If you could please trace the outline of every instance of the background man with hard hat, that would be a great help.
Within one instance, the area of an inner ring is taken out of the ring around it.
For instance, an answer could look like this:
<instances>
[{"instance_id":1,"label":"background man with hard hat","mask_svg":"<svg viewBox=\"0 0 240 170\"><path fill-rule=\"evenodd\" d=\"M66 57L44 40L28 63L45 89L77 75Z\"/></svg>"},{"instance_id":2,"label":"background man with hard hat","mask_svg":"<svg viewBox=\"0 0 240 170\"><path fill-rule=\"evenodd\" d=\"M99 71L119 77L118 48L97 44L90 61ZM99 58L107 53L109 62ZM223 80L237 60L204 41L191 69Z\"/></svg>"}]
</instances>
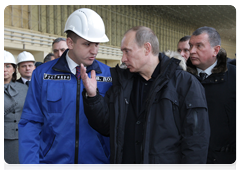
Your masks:
<instances>
[{"instance_id":1,"label":"background man with hard hat","mask_svg":"<svg viewBox=\"0 0 240 170\"><path fill-rule=\"evenodd\" d=\"M17 81L18 82L25 84L28 86L29 86L29 81L31 81L31 78L33 70L36 68L34 64L35 64L35 60L33 55L29 52L24 51L20 53L17 57L18 70L21 76Z\"/></svg>"},{"instance_id":2,"label":"background man with hard hat","mask_svg":"<svg viewBox=\"0 0 240 170\"><path fill-rule=\"evenodd\" d=\"M28 88L23 84L16 82L17 77L16 70L17 67L15 59L13 55L9 52L4 50L4 159L6 163L13 164L17 164L19 163L18 152L18 123L20 119L21 116L24 103Z\"/></svg>"},{"instance_id":3,"label":"background man with hard hat","mask_svg":"<svg viewBox=\"0 0 240 170\"><path fill-rule=\"evenodd\" d=\"M38 66L33 73L32 80L32 84L29 88L21 119L19 123L19 153L20 163L58 163L62 164L83 163L109 163L110 154L109 142L109 138L101 135L90 126L84 113L83 102L81 93L84 88L81 78L79 74L81 63L85 66L89 75L92 70L95 70L98 81L98 89L100 94L104 96L105 93L112 84L111 80L110 67L96 60L95 59L98 52L100 42L110 41L105 34L105 27L102 19L96 12L90 9L83 8L77 10L70 15L66 22L65 31L67 34L67 44L69 49L65 51L61 57Z\"/></svg>"}]
</instances>

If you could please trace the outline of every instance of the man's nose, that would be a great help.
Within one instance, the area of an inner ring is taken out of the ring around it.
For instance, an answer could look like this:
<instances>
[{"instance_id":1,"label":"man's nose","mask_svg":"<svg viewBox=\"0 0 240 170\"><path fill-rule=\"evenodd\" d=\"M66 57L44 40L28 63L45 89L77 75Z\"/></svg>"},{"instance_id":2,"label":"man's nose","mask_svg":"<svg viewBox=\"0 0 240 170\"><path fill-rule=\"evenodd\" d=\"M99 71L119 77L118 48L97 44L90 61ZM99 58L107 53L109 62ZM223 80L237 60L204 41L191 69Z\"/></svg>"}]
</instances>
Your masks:
<instances>
[{"instance_id":1,"label":"man's nose","mask_svg":"<svg viewBox=\"0 0 240 170\"><path fill-rule=\"evenodd\" d=\"M123 53L121 61L124 63L125 61L126 63L127 58L125 54Z\"/></svg>"},{"instance_id":2,"label":"man's nose","mask_svg":"<svg viewBox=\"0 0 240 170\"><path fill-rule=\"evenodd\" d=\"M184 56L185 55L184 51L182 51L180 52L181 56Z\"/></svg>"},{"instance_id":3,"label":"man's nose","mask_svg":"<svg viewBox=\"0 0 240 170\"><path fill-rule=\"evenodd\" d=\"M190 54L195 53L196 53L196 48L193 46L189 48L191 49L189 50Z\"/></svg>"},{"instance_id":4,"label":"man's nose","mask_svg":"<svg viewBox=\"0 0 240 170\"><path fill-rule=\"evenodd\" d=\"M97 55L99 47L93 44L92 44L90 52L93 54Z\"/></svg>"},{"instance_id":5,"label":"man's nose","mask_svg":"<svg viewBox=\"0 0 240 170\"><path fill-rule=\"evenodd\" d=\"M61 57L63 53L64 52L60 51L59 50L58 57Z\"/></svg>"}]
</instances>

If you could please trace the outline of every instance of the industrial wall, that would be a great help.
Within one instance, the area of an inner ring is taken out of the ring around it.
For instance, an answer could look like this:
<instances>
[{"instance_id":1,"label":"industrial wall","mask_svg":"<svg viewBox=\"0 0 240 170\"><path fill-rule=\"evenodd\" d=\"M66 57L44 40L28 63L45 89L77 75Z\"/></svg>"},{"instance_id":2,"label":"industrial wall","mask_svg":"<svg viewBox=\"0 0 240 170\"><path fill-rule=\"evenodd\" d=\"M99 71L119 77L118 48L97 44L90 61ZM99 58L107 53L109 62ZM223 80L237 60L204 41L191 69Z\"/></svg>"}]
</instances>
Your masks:
<instances>
[{"instance_id":1,"label":"industrial wall","mask_svg":"<svg viewBox=\"0 0 240 170\"><path fill-rule=\"evenodd\" d=\"M5 8L4 15L4 49L12 52L15 57L24 50L32 53L35 57L37 61L43 61L43 59L51 50L52 41L58 37L65 37L64 30L65 23L69 15L74 11L80 8L90 8L97 12L102 18L105 24L106 33L110 41L106 43L101 44L97 58L101 61L111 66L114 66L121 61L121 55L120 46L123 35L126 31L134 26L138 26L141 25L149 27L153 30L159 39L160 47L159 45L160 51L175 50L179 39L186 35L191 35L196 28L186 21L171 17L163 12L159 12L158 8L154 6L132 6L128 5L120 6L101 5L97 6L91 5L53 5L10 5ZM222 39L222 46L227 52L229 58L235 58L236 48L236 42L230 41L227 39Z\"/></svg>"}]
</instances>

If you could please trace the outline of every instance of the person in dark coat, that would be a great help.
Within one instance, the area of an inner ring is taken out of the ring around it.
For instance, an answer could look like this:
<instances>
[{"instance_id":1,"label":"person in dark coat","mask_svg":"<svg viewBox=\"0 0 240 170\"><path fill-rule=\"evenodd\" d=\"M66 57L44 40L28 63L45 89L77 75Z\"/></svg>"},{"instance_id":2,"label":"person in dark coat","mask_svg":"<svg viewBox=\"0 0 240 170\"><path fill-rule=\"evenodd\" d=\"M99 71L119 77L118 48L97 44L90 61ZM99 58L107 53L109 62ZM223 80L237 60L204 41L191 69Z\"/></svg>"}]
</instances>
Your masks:
<instances>
[{"instance_id":1,"label":"person in dark coat","mask_svg":"<svg viewBox=\"0 0 240 170\"><path fill-rule=\"evenodd\" d=\"M90 125L102 134L110 137L111 154L110 163L123 163L132 164L149 163L164 164L197 163L206 163L210 132L206 100L203 87L194 76L183 70L185 63L184 58L178 53L170 52L166 53L170 58L164 54L159 52L159 44L157 38L150 28L140 26L133 28L126 32L122 42L121 49L123 53L122 61L128 69L121 69L118 65L111 69L111 73L113 85L107 92L103 99L97 90L95 73L93 71L90 79L87 77L85 68L81 66L81 75L85 89L82 94L83 94L84 109Z\"/></svg>"},{"instance_id":2,"label":"person in dark coat","mask_svg":"<svg viewBox=\"0 0 240 170\"><path fill-rule=\"evenodd\" d=\"M227 61L227 56L226 52L222 49L220 49L221 41L220 35L218 33L214 28L208 27L201 27L196 30L192 35L190 41L190 59L187 64L188 66L188 71L198 78L201 82L205 90L207 100L211 133L210 140L207 163L212 164L227 164L234 163L236 159L236 66L228 62ZM202 72L206 73L201 79Z\"/></svg>"}]
</instances>

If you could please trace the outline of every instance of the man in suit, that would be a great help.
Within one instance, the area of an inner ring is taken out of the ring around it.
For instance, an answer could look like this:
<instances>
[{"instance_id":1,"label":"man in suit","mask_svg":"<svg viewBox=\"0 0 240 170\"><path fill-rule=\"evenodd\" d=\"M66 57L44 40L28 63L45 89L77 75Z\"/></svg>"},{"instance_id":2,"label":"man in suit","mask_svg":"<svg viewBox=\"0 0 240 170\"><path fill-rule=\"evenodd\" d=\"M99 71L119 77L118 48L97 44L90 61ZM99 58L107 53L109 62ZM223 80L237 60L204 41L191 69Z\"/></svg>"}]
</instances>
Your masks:
<instances>
[{"instance_id":1,"label":"man in suit","mask_svg":"<svg viewBox=\"0 0 240 170\"><path fill-rule=\"evenodd\" d=\"M21 76L17 81L18 82L25 84L28 86L29 86L29 83L31 80L32 73L35 68L36 68L34 64L35 64L35 60L33 55L31 53L24 51L20 53L17 57L18 70Z\"/></svg>"}]
</instances>

